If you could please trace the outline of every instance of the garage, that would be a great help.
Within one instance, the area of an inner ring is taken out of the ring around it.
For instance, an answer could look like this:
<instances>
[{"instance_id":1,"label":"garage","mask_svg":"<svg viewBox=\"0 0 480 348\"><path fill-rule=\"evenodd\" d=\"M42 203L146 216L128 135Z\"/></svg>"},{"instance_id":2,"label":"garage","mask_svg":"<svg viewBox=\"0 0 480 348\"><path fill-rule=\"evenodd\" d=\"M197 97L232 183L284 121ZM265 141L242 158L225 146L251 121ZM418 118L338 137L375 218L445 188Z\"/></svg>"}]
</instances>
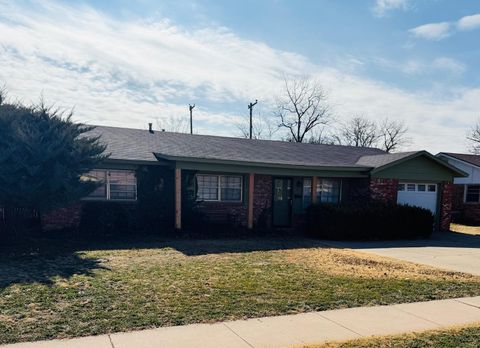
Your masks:
<instances>
[{"instance_id":1,"label":"garage","mask_svg":"<svg viewBox=\"0 0 480 348\"><path fill-rule=\"evenodd\" d=\"M438 189L436 184L427 183L400 182L398 187L397 204L407 204L413 206L421 207L429 210L435 214L437 205L437 193Z\"/></svg>"}]
</instances>

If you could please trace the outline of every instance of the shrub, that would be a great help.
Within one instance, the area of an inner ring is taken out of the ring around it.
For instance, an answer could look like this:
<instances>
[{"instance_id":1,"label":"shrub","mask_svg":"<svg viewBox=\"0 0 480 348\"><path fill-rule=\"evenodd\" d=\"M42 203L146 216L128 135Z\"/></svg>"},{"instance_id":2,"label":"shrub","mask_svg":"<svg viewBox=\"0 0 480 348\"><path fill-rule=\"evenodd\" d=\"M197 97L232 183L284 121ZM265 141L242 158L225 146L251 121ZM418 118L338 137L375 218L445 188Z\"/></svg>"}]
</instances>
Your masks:
<instances>
[{"instance_id":1,"label":"shrub","mask_svg":"<svg viewBox=\"0 0 480 348\"><path fill-rule=\"evenodd\" d=\"M307 230L309 234L315 237L328 239L347 240L363 240L396 239L408 238L429 237L433 231L434 221L433 214L427 209L405 205L399 205L376 203L368 203L361 205L312 205L307 210Z\"/></svg>"},{"instance_id":2,"label":"shrub","mask_svg":"<svg viewBox=\"0 0 480 348\"><path fill-rule=\"evenodd\" d=\"M83 206L79 229L82 235L93 236L109 236L122 234L126 234L135 230L136 222L134 216L134 207L132 204L116 202L86 202Z\"/></svg>"}]
</instances>

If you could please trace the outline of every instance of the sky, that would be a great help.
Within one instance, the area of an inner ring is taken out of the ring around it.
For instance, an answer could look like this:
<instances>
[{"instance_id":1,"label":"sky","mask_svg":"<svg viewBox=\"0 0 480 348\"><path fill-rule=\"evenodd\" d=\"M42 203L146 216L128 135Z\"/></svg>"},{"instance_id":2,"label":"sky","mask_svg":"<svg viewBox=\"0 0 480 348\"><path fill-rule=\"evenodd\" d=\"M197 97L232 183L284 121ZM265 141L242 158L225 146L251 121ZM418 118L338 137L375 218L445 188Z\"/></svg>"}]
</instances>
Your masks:
<instances>
[{"instance_id":1,"label":"sky","mask_svg":"<svg viewBox=\"0 0 480 348\"><path fill-rule=\"evenodd\" d=\"M379 121L385 118L402 121L407 125L409 141L402 150L426 149L431 152L468 152L467 134L480 117L480 1L462 0L305 0L301 1L285 0L163 0L116 1L96 0L74 1L0 1L0 85L5 85L10 97L28 104L37 102L41 96L49 103L61 108L74 108L74 120L91 124L146 128L149 121L159 128L176 128L187 125L189 104L194 104L194 132L201 134L241 136L240 127L248 126L248 103L258 99L254 112L254 120L272 120L276 98L281 92L284 78L309 77L319 82L326 92L333 118L326 131L334 131L351 117L360 116ZM280 138L285 134L277 131L274 136Z\"/></svg>"}]
</instances>

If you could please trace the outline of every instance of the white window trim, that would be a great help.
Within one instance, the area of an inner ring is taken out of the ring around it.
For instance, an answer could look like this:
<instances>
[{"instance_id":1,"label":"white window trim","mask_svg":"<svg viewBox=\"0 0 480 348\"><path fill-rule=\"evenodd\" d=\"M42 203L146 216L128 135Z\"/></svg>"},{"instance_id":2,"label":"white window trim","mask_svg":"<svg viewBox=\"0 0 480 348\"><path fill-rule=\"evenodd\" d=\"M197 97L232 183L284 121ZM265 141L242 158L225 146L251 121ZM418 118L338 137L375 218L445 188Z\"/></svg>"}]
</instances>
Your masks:
<instances>
[{"instance_id":1,"label":"white window trim","mask_svg":"<svg viewBox=\"0 0 480 348\"><path fill-rule=\"evenodd\" d=\"M403 181L398 183L397 192L409 192L413 193L413 192L421 194L437 194L438 190L438 184L434 183L422 182L403 182ZM419 191L418 188L419 185L425 185L425 191ZM411 191L408 190L408 185L415 185L415 190ZM429 185L434 185L435 187L435 191L429 191L428 189ZM400 190L398 189L400 185L404 185L404 190Z\"/></svg>"},{"instance_id":2,"label":"white window trim","mask_svg":"<svg viewBox=\"0 0 480 348\"><path fill-rule=\"evenodd\" d=\"M243 201L243 175L228 174L226 175L222 174L204 173L200 173L196 174L196 178L199 176L213 176L217 177L217 188L218 186L217 195L217 199L200 199L197 194L196 201L199 202L212 202L235 203L242 203ZM221 197L221 177L235 177L240 178L240 199L238 200L222 200ZM197 185L196 190L196 192L198 192L198 183L196 179L195 181L195 185Z\"/></svg>"},{"instance_id":3,"label":"white window trim","mask_svg":"<svg viewBox=\"0 0 480 348\"><path fill-rule=\"evenodd\" d=\"M134 172L133 170L129 169L109 169L95 168L92 170L103 171L104 171L106 175L105 174L106 180L105 184L106 186L106 197L86 197L82 198L82 200L91 201L100 201L123 202L132 202L137 201L138 196L137 198L138 193L137 188L137 179L135 174L135 185L134 183L135 191L135 198L133 199L111 199L110 190L110 177L109 173L114 172L126 172L124 171Z\"/></svg>"}]
</instances>

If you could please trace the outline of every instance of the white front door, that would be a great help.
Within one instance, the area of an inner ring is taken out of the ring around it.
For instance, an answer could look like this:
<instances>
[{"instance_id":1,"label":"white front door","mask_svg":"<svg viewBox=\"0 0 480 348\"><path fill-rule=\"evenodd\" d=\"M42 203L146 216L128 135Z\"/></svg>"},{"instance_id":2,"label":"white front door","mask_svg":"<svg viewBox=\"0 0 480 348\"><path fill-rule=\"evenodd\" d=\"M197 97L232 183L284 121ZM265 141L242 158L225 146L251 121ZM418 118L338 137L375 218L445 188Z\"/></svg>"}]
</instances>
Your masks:
<instances>
[{"instance_id":1,"label":"white front door","mask_svg":"<svg viewBox=\"0 0 480 348\"><path fill-rule=\"evenodd\" d=\"M437 205L437 194L438 188L436 184L426 183L418 183L400 182L398 189L397 204L407 204L413 206L421 207L429 210L435 214Z\"/></svg>"}]
</instances>

